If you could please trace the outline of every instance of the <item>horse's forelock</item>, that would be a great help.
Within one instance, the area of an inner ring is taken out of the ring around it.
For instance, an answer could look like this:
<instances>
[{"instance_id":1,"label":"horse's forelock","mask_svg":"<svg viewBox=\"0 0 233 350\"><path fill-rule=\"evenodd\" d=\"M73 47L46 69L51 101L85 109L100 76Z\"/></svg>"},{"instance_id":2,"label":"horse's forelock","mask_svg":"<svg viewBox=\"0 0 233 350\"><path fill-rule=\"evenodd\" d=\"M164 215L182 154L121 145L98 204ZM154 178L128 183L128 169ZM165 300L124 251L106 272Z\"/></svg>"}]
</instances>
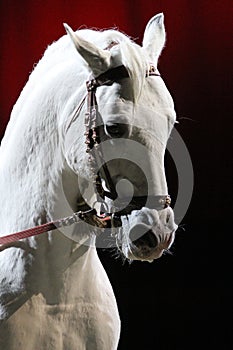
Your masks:
<instances>
[{"instance_id":1,"label":"horse's forelock","mask_svg":"<svg viewBox=\"0 0 233 350\"><path fill-rule=\"evenodd\" d=\"M148 63L145 58L142 51L139 46L132 42L131 43L125 42L123 42L119 45L121 46L122 64L127 68L132 82L132 86L134 99L136 101L139 97L141 93L144 83L146 75L146 71L148 70Z\"/></svg>"}]
</instances>

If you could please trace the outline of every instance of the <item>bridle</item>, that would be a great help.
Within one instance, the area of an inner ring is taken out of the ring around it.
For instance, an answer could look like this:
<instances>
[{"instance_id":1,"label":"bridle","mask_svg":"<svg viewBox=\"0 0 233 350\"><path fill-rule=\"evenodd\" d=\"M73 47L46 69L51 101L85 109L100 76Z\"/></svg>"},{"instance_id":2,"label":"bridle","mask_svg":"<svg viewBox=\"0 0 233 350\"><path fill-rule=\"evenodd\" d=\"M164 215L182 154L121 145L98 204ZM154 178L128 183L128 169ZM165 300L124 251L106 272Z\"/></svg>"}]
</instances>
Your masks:
<instances>
[{"instance_id":1,"label":"bridle","mask_svg":"<svg viewBox=\"0 0 233 350\"><path fill-rule=\"evenodd\" d=\"M85 130L86 141L85 142L87 146L86 151L89 155L89 161L93 177L93 181L96 192L98 197L104 200L106 196L114 201L117 197L117 193L114 185L109 171L106 163L102 160L102 154L98 150L98 146L101 140L99 132L99 128L97 125L97 118L99 117L97 100L96 97L96 91L98 87L106 85L112 85L113 83L125 78L128 78L129 76L127 69L122 65L117 67L110 69L100 75L96 78L92 78L86 82L87 92L87 111L85 117L85 123L86 131ZM103 188L100 173L98 169L101 161L102 167L107 185L110 191L105 191ZM90 153L90 151L95 148L96 152Z\"/></svg>"},{"instance_id":2,"label":"bridle","mask_svg":"<svg viewBox=\"0 0 233 350\"><path fill-rule=\"evenodd\" d=\"M104 161L100 146L101 138L97 124L97 120L99 116L98 107L96 96L96 91L99 86L108 86L125 78L129 78L129 73L124 65L121 65L108 70L97 77L91 79L86 82L87 92L87 111L85 115L85 125L86 129L85 134L86 139L85 142L87 146L86 151L89 155L89 162L93 178L93 182L99 202L107 197L114 201L118 196L107 165ZM157 202L156 208L161 209L170 205L170 196L167 195L163 196L153 196L154 205ZM154 65L150 64L150 70L146 73L146 77L151 76L160 76ZM99 164L102 164L102 172L104 175L105 182L109 191L103 189L101 175L99 169ZM137 197L138 202L143 202L146 197ZM135 198L130 202L136 205ZM90 151L94 149L94 153Z\"/></svg>"},{"instance_id":3,"label":"bridle","mask_svg":"<svg viewBox=\"0 0 233 350\"><path fill-rule=\"evenodd\" d=\"M106 196L112 200L117 199L117 194L115 186L113 182L107 165L104 161L103 156L100 149L101 141L97 119L99 116L96 95L97 88L101 86L109 86L116 82L129 77L129 73L124 65L114 67L101 74L97 78L92 78L86 82L87 93L77 107L67 127L66 131L77 118L84 104L87 99L87 111L85 115L85 137L86 151L89 155L89 164L93 179L93 182L97 197L97 202L104 203ZM25 230L2 237L0 237L0 244L7 245L0 247L0 251L6 248L13 243L21 239L26 238L76 223L84 222L100 228L121 226L120 216L125 215L124 210L117 213L111 214L104 212L98 215L96 210L93 208L85 211L80 211L75 213L70 216ZM149 198L146 196L131 198L129 205L134 209L141 209L145 202L151 202L151 206L155 209L160 210L170 206L171 200L169 195L150 196ZM154 65L151 64L146 76L160 76ZM102 185L103 179L100 174L99 167L102 163L102 171L108 191L104 190ZM124 199L128 204L128 198Z\"/></svg>"}]
</instances>

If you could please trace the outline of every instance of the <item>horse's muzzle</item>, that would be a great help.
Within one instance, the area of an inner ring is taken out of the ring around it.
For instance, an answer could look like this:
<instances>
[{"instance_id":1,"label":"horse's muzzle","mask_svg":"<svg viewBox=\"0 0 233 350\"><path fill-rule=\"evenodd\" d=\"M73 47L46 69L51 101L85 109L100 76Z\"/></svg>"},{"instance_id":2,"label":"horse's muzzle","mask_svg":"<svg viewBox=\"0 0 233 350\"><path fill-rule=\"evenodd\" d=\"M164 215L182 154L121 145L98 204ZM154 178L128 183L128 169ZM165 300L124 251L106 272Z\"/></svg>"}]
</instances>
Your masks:
<instances>
[{"instance_id":1,"label":"horse's muzzle","mask_svg":"<svg viewBox=\"0 0 233 350\"><path fill-rule=\"evenodd\" d=\"M133 211L128 219L128 233L124 229L125 226L123 222L123 229L124 231L122 239L122 251L126 257L132 260L142 260L151 261L160 257L164 251L169 249L173 242L175 237L175 233L177 226L174 222L174 216L171 208L167 208L160 211L143 208L142 211Z\"/></svg>"}]
</instances>

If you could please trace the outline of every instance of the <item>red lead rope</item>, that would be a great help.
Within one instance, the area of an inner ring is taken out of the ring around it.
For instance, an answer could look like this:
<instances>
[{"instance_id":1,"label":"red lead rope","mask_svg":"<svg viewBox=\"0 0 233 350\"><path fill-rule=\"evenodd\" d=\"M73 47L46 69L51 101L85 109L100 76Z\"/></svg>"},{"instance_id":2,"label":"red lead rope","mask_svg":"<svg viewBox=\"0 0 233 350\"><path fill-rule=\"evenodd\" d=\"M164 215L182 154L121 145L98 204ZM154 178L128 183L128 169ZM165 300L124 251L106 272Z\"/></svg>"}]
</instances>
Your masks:
<instances>
[{"instance_id":1,"label":"red lead rope","mask_svg":"<svg viewBox=\"0 0 233 350\"><path fill-rule=\"evenodd\" d=\"M10 243L16 242L16 241L41 234L52 230L58 229L62 227L69 226L75 223L77 223L83 221L88 222L88 218L93 217L95 217L97 221L96 222L100 227L104 227L106 222L111 220L111 216L100 215L102 216L97 216L95 210L94 211L93 209L86 212L78 212L68 217L44 224L31 228L15 233L0 237L0 245Z\"/></svg>"},{"instance_id":2,"label":"red lead rope","mask_svg":"<svg viewBox=\"0 0 233 350\"><path fill-rule=\"evenodd\" d=\"M0 244L2 244L11 243L19 240L44 233L48 231L56 229L58 227L52 222L41 225L19 232L8 235L1 237L0 238Z\"/></svg>"}]
</instances>

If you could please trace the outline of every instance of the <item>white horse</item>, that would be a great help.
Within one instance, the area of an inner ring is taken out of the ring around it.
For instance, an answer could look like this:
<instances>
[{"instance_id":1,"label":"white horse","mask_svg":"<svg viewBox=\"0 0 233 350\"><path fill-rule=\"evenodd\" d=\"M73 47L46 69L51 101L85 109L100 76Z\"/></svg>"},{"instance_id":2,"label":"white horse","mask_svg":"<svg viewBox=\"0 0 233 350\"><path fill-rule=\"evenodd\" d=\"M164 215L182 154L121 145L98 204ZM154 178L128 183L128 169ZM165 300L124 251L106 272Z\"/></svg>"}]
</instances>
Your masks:
<instances>
[{"instance_id":1,"label":"white horse","mask_svg":"<svg viewBox=\"0 0 233 350\"><path fill-rule=\"evenodd\" d=\"M167 141L175 120L174 102L157 70L157 62L165 42L163 14L158 14L150 20L145 30L142 47L131 41L129 37L115 30L96 31L84 29L74 32L66 25L67 34L49 47L31 75L14 107L0 150L0 232L1 236L39 225L70 214L71 209L76 212L86 206L84 199L92 189L93 170L90 166L90 153L86 152L85 137L89 143L95 142L93 134L85 133L86 82L92 76L99 77L100 86L92 93L98 104L97 116L101 116L102 126L98 126L102 158L108 165L109 180L106 171L100 171L99 178L102 188L109 192L115 191L119 197L114 196L106 201L110 212L116 211L117 204L122 209L113 217L122 223L122 228L115 228L115 239L124 256L132 260L151 261L159 257L173 243L176 226L174 222L172 209L166 203L167 188L163 160ZM113 290L95 249L95 229L85 222L74 226L70 232L52 231L0 247L0 349L32 350L87 349L112 350L117 348L120 334L120 320ZM134 200L129 204L128 198L133 194ZM126 203L124 208L118 203Z\"/></svg>"}]
</instances>

